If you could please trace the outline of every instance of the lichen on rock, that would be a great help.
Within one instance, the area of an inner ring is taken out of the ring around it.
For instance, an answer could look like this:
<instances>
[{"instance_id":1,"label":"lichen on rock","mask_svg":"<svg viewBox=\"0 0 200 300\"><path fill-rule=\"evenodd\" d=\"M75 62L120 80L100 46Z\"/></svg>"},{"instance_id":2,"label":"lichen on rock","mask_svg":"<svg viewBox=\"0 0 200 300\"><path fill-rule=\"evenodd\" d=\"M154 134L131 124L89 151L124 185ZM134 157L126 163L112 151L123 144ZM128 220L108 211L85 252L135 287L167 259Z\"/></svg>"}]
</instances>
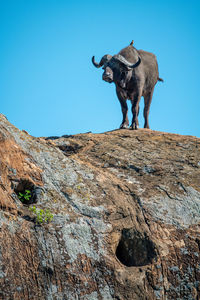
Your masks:
<instances>
[{"instance_id":1,"label":"lichen on rock","mask_svg":"<svg viewBox=\"0 0 200 300\"><path fill-rule=\"evenodd\" d=\"M32 299L107 300L116 299L120 300L159 299L198 299L200 295L200 233L200 140L195 137L172 134L142 129L136 131L120 130L98 134L88 133L62 137L36 138L14 127L4 116L0 114L0 246L0 299ZM37 224L29 209L33 204L43 210L49 210L53 217L52 221L42 224ZM31 201L22 203L17 194L28 188L31 192Z\"/></svg>"}]
</instances>

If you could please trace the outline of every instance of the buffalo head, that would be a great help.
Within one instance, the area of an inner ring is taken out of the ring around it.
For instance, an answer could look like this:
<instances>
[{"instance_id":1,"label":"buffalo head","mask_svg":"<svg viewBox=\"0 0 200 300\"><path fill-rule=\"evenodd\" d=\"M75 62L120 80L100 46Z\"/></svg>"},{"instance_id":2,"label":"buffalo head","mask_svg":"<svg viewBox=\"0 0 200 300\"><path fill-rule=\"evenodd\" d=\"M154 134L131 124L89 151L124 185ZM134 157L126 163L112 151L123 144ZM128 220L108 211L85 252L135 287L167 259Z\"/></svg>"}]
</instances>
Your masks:
<instances>
[{"instance_id":1,"label":"buffalo head","mask_svg":"<svg viewBox=\"0 0 200 300\"><path fill-rule=\"evenodd\" d=\"M114 82L120 86L121 88L125 88L126 86L126 81L130 79L132 74L132 70L138 66L141 62L141 60L139 56L138 57L138 61L134 64L131 63L126 60L122 55L118 54L113 56L109 55L104 55L100 61L100 63L95 62L94 55L92 58L92 62L96 68L98 68L103 67L104 73L103 71L102 79L107 82L111 83Z\"/></svg>"}]
</instances>

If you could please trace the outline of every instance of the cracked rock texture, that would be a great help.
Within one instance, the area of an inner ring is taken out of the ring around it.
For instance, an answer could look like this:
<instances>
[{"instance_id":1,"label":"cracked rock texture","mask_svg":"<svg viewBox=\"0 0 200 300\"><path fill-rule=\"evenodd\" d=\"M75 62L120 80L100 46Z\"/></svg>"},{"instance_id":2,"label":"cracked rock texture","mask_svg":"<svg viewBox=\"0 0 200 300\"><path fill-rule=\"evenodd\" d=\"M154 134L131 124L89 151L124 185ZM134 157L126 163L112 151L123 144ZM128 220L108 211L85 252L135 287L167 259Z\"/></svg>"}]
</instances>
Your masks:
<instances>
[{"instance_id":1,"label":"cracked rock texture","mask_svg":"<svg viewBox=\"0 0 200 300\"><path fill-rule=\"evenodd\" d=\"M14 127L4 116L0 114L0 299L21 300L31 299L88 300L186 299L200 299L200 139L190 136L184 136L142 129L136 131L120 130L98 134L91 133L60 137L36 138ZM36 225L34 214L28 208L34 204L37 208L48 209L55 216L49 224ZM16 194L30 188L32 195L30 202L22 203Z\"/></svg>"}]
</instances>

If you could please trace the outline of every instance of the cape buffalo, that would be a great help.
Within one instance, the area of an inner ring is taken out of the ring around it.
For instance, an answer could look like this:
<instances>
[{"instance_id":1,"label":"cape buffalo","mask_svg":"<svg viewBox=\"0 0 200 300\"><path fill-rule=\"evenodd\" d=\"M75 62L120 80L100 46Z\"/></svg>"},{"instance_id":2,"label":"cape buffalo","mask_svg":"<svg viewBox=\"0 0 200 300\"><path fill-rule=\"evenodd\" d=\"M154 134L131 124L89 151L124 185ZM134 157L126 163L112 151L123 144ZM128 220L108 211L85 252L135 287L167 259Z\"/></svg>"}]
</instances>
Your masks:
<instances>
[{"instance_id":1,"label":"cape buffalo","mask_svg":"<svg viewBox=\"0 0 200 300\"><path fill-rule=\"evenodd\" d=\"M159 78L158 67L156 56L152 53L141 50L137 50L133 45L133 40L130 45L122 50L116 55L112 56L107 54L103 56L99 63L95 62L94 55L92 58L92 62L94 66L98 68L103 67L104 72L102 78L105 81L110 83L114 82L116 86L116 92L121 105L122 112L123 116L122 124L120 125L120 129L124 128L128 128L129 124L127 113L128 112L128 108L126 100L131 100L132 106L132 112L133 116L131 126L132 129L137 129L139 125L138 121L139 107L139 103L142 95L144 98L144 120L145 118L144 128L149 128L148 117L154 89L157 81L163 81L163 79Z\"/></svg>"}]
</instances>

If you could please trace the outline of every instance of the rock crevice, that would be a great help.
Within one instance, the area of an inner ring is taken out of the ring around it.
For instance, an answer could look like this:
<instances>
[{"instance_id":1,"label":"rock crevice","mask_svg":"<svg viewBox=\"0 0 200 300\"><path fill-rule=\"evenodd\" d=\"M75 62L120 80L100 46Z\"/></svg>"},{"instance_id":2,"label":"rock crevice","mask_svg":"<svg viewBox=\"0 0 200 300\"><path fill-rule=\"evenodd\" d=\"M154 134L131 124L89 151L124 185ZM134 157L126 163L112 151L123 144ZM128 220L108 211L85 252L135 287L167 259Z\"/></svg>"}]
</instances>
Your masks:
<instances>
[{"instance_id":1,"label":"rock crevice","mask_svg":"<svg viewBox=\"0 0 200 300\"><path fill-rule=\"evenodd\" d=\"M142 129L137 131L119 130L98 134L89 133L70 136L42 138L36 138L14 127L4 116L0 114L0 270L0 299L29 299L105 300L118 299L122 300L191 299L199 299L200 293L200 139L190 136L183 136ZM54 215L51 222L37 223L36 218L29 209L34 204L38 210L47 211ZM18 194L27 189L31 191L30 201L20 201Z\"/></svg>"}]
</instances>

